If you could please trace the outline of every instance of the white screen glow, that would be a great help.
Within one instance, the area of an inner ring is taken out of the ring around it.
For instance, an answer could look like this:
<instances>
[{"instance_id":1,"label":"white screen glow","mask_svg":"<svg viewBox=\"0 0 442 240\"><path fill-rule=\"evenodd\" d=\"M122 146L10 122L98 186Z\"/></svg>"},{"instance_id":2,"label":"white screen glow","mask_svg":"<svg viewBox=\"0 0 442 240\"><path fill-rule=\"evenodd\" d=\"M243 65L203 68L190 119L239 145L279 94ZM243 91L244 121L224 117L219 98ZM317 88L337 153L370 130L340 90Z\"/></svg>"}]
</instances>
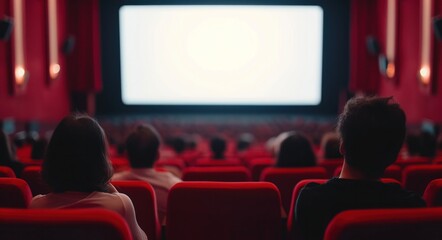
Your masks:
<instances>
[{"instance_id":1,"label":"white screen glow","mask_svg":"<svg viewBox=\"0 0 442 240\"><path fill-rule=\"evenodd\" d=\"M125 104L170 105L317 105L321 102L323 11L319 6L207 6L168 6L124 6L120 8L120 38L122 99Z\"/></svg>"}]
</instances>

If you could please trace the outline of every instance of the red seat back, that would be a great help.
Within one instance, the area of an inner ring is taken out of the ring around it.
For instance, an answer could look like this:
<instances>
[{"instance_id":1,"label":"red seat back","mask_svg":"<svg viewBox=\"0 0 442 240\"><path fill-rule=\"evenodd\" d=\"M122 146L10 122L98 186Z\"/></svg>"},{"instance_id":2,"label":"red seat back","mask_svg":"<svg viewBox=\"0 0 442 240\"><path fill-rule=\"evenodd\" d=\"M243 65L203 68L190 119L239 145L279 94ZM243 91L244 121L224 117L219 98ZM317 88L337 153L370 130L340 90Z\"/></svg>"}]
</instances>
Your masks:
<instances>
[{"instance_id":1,"label":"red seat back","mask_svg":"<svg viewBox=\"0 0 442 240\"><path fill-rule=\"evenodd\" d=\"M397 165L403 169L408 166L415 165L423 164L427 164L431 163L431 159L426 157L416 156L412 156L414 157L404 158L398 158L398 160L393 163L396 165Z\"/></svg>"},{"instance_id":2,"label":"red seat back","mask_svg":"<svg viewBox=\"0 0 442 240\"><path fill-rule=\"evenodd\" d=\"M127 195L132 201L136 214L137 221L139 225L143 230L146 234L149 240L161 240L161 225L158 218L157 205L155 197L155 193L153 187L149 184L145 182L141 181L113 181L112 183L118 191Z\"/></svg>"},{"instance_id":3,"label":"red seat back","mask_svg":"<svg viewBox=\"0 0 442 240\"><path fill-rule=\"evenodd\" d=\"M3 177L11 178L15 178L16 176L14 172L10 167L4 166L0 166L0 178Z\"/></svg>"},{"instance_id":4,"label":"red seat back","mask_svg":"<svg viewBox=\"0 0 442 240\"><path fill-rule=\"evenodd\" d=\"M30 189L28 185L24 180L16 178L0 178L0 208L28 208L30 202L32 198L32 194Z\"/></svg>"},{"instance_id":5,"label":"red seat back","mask_svg":"<svg viewBox=\"0 0 442 240\"><path fill-rule=\"evenodd\" d=\"M217 181L232 182L251 181L251 177L250 173L248 169L244 167L202 167L189 167L184 170L182 179L185 181Z\"/></svg>"},{"instance_id":6,"label":"red seat back","mask_svg":"<svg viewBox=\"0 0 442 240\"><path fill-rule=\"evenodd\" d=\"M23 171L21 175L21 178L26 181L30 188L32 192L33 196L35 196L39 194L46 194L50 192L50 188L45 182L42 178L41 171L41 166L27 166Z\"/></svg>"},{"instance_id":7,"label":"red seat back","mask_svg":"<svg viewBox=\"0 0 442 240\"><path fill-rule=\"evenodd\" d=\"M77 209L73 210L35 209L0 209L0 231L2 239L26 240L30 239L37 240L57 239L70 240L95 240L99 239L114 240L132 240L131 234L128 226L124 219L117 213L102 209Z\"/></svg>"},{"instance_id":8,"label":"red seat back","mask_svg":"<svg viewBox=\"0 0 442 240\"><path fill-rule=\"evenodd\" d=\"M427 186L425 191L423 195L423 199L424 199L428 207L438 207L442 206L442 178L440 179L436 179L431 181Z\"/></svg>"},{"instance_id":9,"label":"red seat back","mask_svg":"<svg viewBox=\"0 0 442 240\"><path fill-rule=\"evenodd\" d=\"M430 182L435 179L442 178L442 165L415 165L406 167L403 171L402 182L403 186L407 189L415 192L423 196L425 189Z\"/></svg>"},{"instance_id":10,"label":"red seat back","mask_svg":"<svg viewBox=\"0 0 442 240\"><path fill-rule=\"evenodd\" d=\"M325 179L328 177L327 173L325 169L321 167L315 167L293 168L278 168L272 167L264 170L260 178L260 181L265 181L274 183L278 188L281 194L282 204L287 214L290 209L290 206L292 195L293 190L297 183L305 179Z\"/></svg>"},{"instance_id":11,"label":"red seat back","mask_svg":"<svg viewBox=\"0 0 442 240\"><path fill-rule=\"evenodd\" d=\"M298 197L300 192L307 184L312 183L324 184L329 180L327 179L308 179L300 181L298 184L297 183L293 191L290 208L290 210L288 214L287 225L289 239L299 239L300 237L301 236L297 235L300 231L294 221L294 213L297 200ZM384 183L390 183L401 184L398 180L389 178L384 178L380 180Z\"/></svg>"},{"instance_id":12,"label":"red seat back","mask_svg":"<svg viewBox=\"0 0 442 240\"><path fill-rule=\"evenodd\" d=\"M270 167L274 166L275 162L273 158L261 158L259 159L254 159L249 162L248 165L251 172L252 178L252 180L257 181L258 181L263 170L269 167Z\"/></svg>"},{"instance_id":13,"label":"red seat back","mask_svg":"<svg viewBox=\"0 0 442 240\"><path fill-rule=\"evenodd\" d=\"M430 240L442 239L442 233L441 229L442 223L442 209L438 208L423 208L421 209L382 209L356 210L344 211L335 216L328 226L324 236L324 240L344 240L365 239L388 240L394 239L407 240L423 239Z\"/></svg>"},{"instance_id":14,"label":"red seat back","mask_svg":"<svg viewBox=\"0 0 442 240\"><path fill-rule=\"evenodd\" d=\"M204 167L211 167L230 166L242 166L242 162L240 160L236 159L226 159L222 160L204 159L198 159L193 166Z\"/></svg>"},{"instance_id":15,"label":"red seat back","mask_svg":"<svg viewBox=\"0 0 442 240\"><path fill-rule=\"evenodd\" d=\"M205 240L209 239L214 240L242 240L253 239L268 240L281 239L281 227L280 198L277 188L272 183L254 182L230 183L224 182L182 182L174 185L169 193L166 232L166 239L171 240Z\"/></svg>"}]
</instances>

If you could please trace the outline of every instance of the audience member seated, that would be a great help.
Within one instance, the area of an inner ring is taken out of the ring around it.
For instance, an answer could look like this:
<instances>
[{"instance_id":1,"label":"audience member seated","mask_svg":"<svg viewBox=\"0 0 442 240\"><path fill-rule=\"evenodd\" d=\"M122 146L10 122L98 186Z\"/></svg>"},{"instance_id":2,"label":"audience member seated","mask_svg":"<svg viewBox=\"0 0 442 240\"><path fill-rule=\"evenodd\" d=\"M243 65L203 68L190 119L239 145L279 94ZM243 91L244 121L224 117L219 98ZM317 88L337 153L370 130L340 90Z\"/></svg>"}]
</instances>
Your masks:
<instances>
[{"instance_id":1,"label":"audience member seated","mask_svg":"<svg viewBox=\"0 0 442 240\"><path fill-rule=\"evenodd\" d=\"M277 155L276 167L283 167L287 168L294 167L308 167L316 165L316 157L313 150L310 142L307 137L302 134L295 132L289 132L286 137L281 143L279 147L279 151Z\"/></svg>"},{"instance_id":2,"label":"audience member seated","mask_svg":"<svg viewBox=\"0 0 442 240\"><path fill-rule=\"evenodd\" d=\"M369 97L371 98L356 98L349 100L346 105L344 111L339 117L338 130L342 139L340 149L344 156L344 163L340 177L332 179L321 185L313 183L306 185L300 192L295 209L295 220L301 230L304 239L323 239L325 229L335 215L345 210L356 209L424 207L425 203L417 194L404 190L397 184L390 184L382 183L380 179L386 167L390 165L395 161L403 143L406 129L405 122L405 114L398 104L393 102L391 98Z\"/></svg>"},{"instance_id":3,"label":"audience member seated","mask_svg":"<svg viewBox=\"0 0 442 240\"><path fill-rule=\"evenodd\" d=\"M146 235L139 226L137 222L134 208L132 202L129 197L118 192L109 182L112 175L112 169L107 156L107 147L104 132L97 122L88 116L78 115L65 117L57 126L47 147L47 153L42 166L42 174L43 178L53 191L46 195L37 195L31 200L30 208L105 208L119 213L127 222L132 233L134 239L147 239Z\"/></svg>"},{"instance_id":4,"label":"audience member seated","mask_svg":"<svg viewBox=\"0 0 442 240\"><path fill-rule=\"evenodd\" d=\"M43 159L46 150L47 144L47 140L44 138L39 138L39 139L35 141L32 145L31 155L31 159L38 160Z\"/></svg>"},{"instance_id":5,"label":"audience member seated","mask_svg":"<svg viewBox=\"0 0 442 240\"><path fill-rule=\"evenodd\" d=\"M210 142L210 147L212 154L212 159L219 160L225 159L226 144L226 140L223 138L219 136L215 136L217 137L213 137Z\"/></svg>"},{"instance_id":6,"label":"audience member seated","mask_svg":"<svg viewBox=\"0 0 442 240\"><path fill-rule=\"evenodd\" d=\"M323 158L324 159L337 159L342 158L342 155L339 150L340 140L338 134L333 132L329 132L325 134L324 134L321 140L321 147Z\"/></svg>"},{"instance_id":7,"label":"audience member seated","mask_svg":"<svg viewBox=\"0 0 442 240\"><path fill-rule=\"evenodd\" d=\"M153 168L154 164L159 158L160 137L156 130L152 127L147 125L141 125L136 128L128 137L126 141L126 149L128 158L131 168L130 170L118 173L113 176L112 180L141 180L150 183L154 188L156 195L160 221L163 222L166 215L166 211L168 194L169 189L175 184L182 181L170 172L162 171L157 171Z\"/></svg>"},{"instance_id":8,"label":"audience member seated","mask_svg":"<svg viewBox=\"0 0 442 240\"><path fill-rule=\"evenodd\" d=\"M196 159L198 159L203 154L197 149L198 145L197 141L198 137L197 135L187 135L185 138L185 150L181 156L181 157L185 162L188 165L192 165Z\"/></svg>"},{"instance_id":9,"label":"audience member seated","mask_svg":"<svg viewBox=\"0 0 442 240\"><path fill-rule=\"evenodd\" d=\"M20 176L24 166L22 163L17 161L12 153L11 144L10 144L8 136L2 131L0 131L0 166L6 166L11 168L14 172L16 176Z\"/></svg>"},{"instance_id":10,"label":"audience member seated","mask_svg":"<svg viewBox=\"0 0 442 240\"><path fill-rule=\"evenodd\" d=\"M406 135L405 144L407 151L407 153L408 157L413 156L418 156L420 153L420 141L419 134L414 132L411 132Z\"/></svg>"},{"instance_id":11,"label":"audience member seated","mask_svg":"<svg viewBox=\"0 0 442 240\"><path fill-rule=\"evenodd\" d=\"M419 138L420 140L420 151L419 155L424 157L433 158L436 156L437 150L437 140L435 136L431 133L426 131L422 131L420 134Z\"/></svg>"},{"instance_id":12,"label":"audience member seated","mask_svg":"<svg viewBox=\"0 0 442 240\"><path fill-rule=\"evenodd\" d=\"M436 156L437 150L437 142L436 138L433 134L426 131L421 131L419 132L412 132L408 134L407 134L405 142L406 144L407 154L404 158L418 156L432 158Z\"/></svg>"},{"instance_id":13,"label":"audience member seated","mask_svg":"<svg viewBox=\"0 0 442 240\"><path fill-rule=\"evenodd\" d=\"M178 137L174 137L171 143L172 145L172 147L177 157L181 157L179 156L185 151L186 147L186 143L184 138L180 136L176 136Z\"/></svg>"}]
</instances>

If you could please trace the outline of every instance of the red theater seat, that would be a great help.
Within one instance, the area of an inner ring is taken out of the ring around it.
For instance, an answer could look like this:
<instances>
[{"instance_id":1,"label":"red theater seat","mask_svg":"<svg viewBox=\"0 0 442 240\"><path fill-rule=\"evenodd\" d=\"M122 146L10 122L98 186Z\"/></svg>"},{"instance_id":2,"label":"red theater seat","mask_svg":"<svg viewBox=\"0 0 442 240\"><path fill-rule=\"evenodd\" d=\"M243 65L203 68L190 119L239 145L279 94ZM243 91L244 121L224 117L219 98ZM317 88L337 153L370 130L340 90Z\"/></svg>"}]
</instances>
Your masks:
<instances>
[{"instance_id":1,"label":"red theater seat","mask_svg":"<svg viewBox=\"0 0 442 240\"><path fill-rule=\"evenodd\" d=\"M0 208L28 208L30 202L32 198L32 194L30 189L28 185L24 180L16 178L0 178Z\"/></svg>"},{"instance_id":2,"label":"red theater seat","mask_svg":"<svg viewBox=\"0 0 442 240\"><path fill-rule=\"evenodd\" d=\"M252 179L255 181L258 181L263 170L269 167L270 167L274 166L275 162L273 158L261 158L259 159L255 159L250 161L248 164L250 170L252 175Z\"/></svg>"},{"instance_id":3,"label":"red theater seat","mask_svg":"<svg viewBox=\"0 0 442 240\"><path fill-rule=\"evenodd\" d=\"M383 209L355 210L345 211L337 215L328 226L324 236L324 240L346 240L365 239L388 240L396 239L401 240L433 240L442 239L442 208L422 208L420 209Z\"/></svg>"},{"instance_id":4,"label":"red theater seat","mask_svg":"<svg viewBox=\"0 0 442 240\"><path fill-rule=\"evenodd\" d=\"M427 164L431 163L431 159L430 159L426 157L416 156L412 156L414 157L404 158L399 158L394 164L399 166L403 169L408 166L414 165Z\"/></svg>"},{"instance_id":5,"label":"red theater seat","mask_svg":"<svg viewBox=\"0 0 442 240\"><path fill-rule=\"evenodd\" d=\"M436 179L431 181L427 186L425 191L423 195L423 199L424 199L428 207L441 207L442 205L442 178L440 179Z\"/></svg>"},{"instance_id":6,"label":"red theater seat","mask_svg":"<svg viewBox=\"0 0 442 240\"><path fill-rule=\"evenodd\" d=\"M312 183L324 184L329 180L327 179L307 179L299 182L294 188L291 200L290 211L288 214L287 226L289 239L298 239L301 237L296 234L300 231L299 230L294 221L294 212L297 200L298 197L300 192L307 184ZM389 178L384 178L380 180L384 183L390 183L401 184L398 180Z\"/></svg>"},{"instance_id":7,"label":"red theater seat","mask_svg":"<svg viewBox=\"0 0 442 240\"><path fill-rule=\"evenodd\" d=\"M281 226L280 197L277 189L272 183L254 182L235 183L217 182L181 182L172 187L169 195L167 216L166 235L167 240L245 240L253 239L268 240L281 239Z\"/></svg>"},{"instance_id":8,"label":"red theater seat","mask_svg":"<svg viewBox=\"0 0 442 240\"><path fill-rule=\"evenodd\" d=\"M39 166L27 166L23 171L21 175L21 178L26 181L30 188L32 192L33 196L35 196L39 194L46 194L50 192L50 188L49 187L44 181L42 178L41 173L41 167Z\"/></svg>"},{"instance_id":9,"label":"red theater seat","mask_svg":"<svg viewBox=\"0 0 442 240\"><path fill-rule=\"evenodd\" d=\"M236 159L215 160L214 160L212 159L198 159L193 166L202 167L211 167L230 166L242 166L242 162L240 160Z\"/></svg>"},{"instance_id":10,"label":"red theater seat","mask_svg":"<svg viewBox=\"0 0 442 240\"><path fill-rule=\"evenodd\" d=\"M96 240L100 239L113 240L131 240L132 238L128 225L121 216L108 210L100 209L78 209L72 210L36 209L0 209L0 231L1 239L26 240L32 239L35 240L53 240L57 239L70 240Z\"/></svg>"},{"instance_id":11,"label":"red theater seat","mask_svg":"<svg viewBox=\"0 0 442 240\"><path fill-rule=\"evenodd\" d=\"M402 182L403 186L407 189L415 192L423 196L425 189L430 182L435 179L442 178L442 165L416 165L414 166L410 166L406 167L403 171Z\"/></svg>"},{"instance_id":12,"label":"red theater seat","mask_svg":"<svg viewBox=\"0 0 442 240\"><path fill-rule=\"evenodd\" d=\"M146 233L149 240L161 240L161 226L158 218L157 209L157 205L155 197L155 193L153 187L149 184L145 182L141 181L112 181L112 183L118 191L127 195L131 199L135 209L137 221L139 225L144 231Z\"/></svg>"},{"instance_id":13,"label":"red theater seat","mask_svg":"<svg viewBox=\"0 0 442 240\"><path fill-rule=\"evenodd\" d=\"M250 173L248 169L244 167L202 167L189 167L184 170L182 179L185 181L213 181L234 182L251 181L251 177Z\"/></svg>"},{"instance_id":14,"label":"red theater seat","mask_svg":"<svg viewBox=\"0 0 442 240\"><path fill-rule=\"evenodd\" d=\"M328 177L327 173L325 169L321 167L290 168L278 168L272 167L264 170L260 177L260 181L272 182L277 186L281 194L282 204L287 214L290 209L290 206L292 194L294 188L299 181L306 179L325 179Z\"/></svg>"},{"instance_id":15,"label":"red theater seat","mask_svg":"<svg viewBox=\"0 0 442 240\"><path fill-rule=\"evenodd\" d=\"M16 176L13 170L9 167L4 166L0 166L0 178L4 177L11 178L15 178Z\"/></svg>"}]
</instances>

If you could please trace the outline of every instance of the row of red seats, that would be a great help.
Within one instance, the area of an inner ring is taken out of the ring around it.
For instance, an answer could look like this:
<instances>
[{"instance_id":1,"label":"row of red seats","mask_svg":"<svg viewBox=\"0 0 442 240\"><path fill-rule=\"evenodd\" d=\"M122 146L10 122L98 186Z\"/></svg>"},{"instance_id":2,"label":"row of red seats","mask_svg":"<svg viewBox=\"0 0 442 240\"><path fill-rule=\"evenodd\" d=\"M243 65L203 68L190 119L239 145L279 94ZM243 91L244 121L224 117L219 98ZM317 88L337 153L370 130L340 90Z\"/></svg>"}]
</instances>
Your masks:
<instances>
[{"instance_id":1,"label":"row of red seats","mask_svg":"<svg viewBox=\"0 0 442 240\"><path fill-rule=\"evenodd\" d=\"M298 182L304 179L326 179L329 177L326 170L322 167L296 168L279 168L267 167L262 173L259 180L274 183L278 188L281 194L283 207L288 212L291 198L291 194L294 187ZM422 195L429 182L434 179L442 178L442 165L420 164L406 167L402 172L398 166L390 166L387 170L383 178L392 178L398 180L404 188L414 191ZM215 168L196 167L186 168L183 173L183 181L250 181L251 177L248 169L244 167L219 167ZM49 193L49 189L42 180L39 166L26 167L21 177L26 180L31 188L33 195ZM2 174L2 168L5 176L14 176L10 169L4 167L0 167L0 177Z\"/></svg>"},{"instance_id":2,"label":"row of red seats","mask_svg":"<svg viewBox=\"0 0 442 240\"><path fill-rule=\"evenodd\" d=\"M281 224L280 199L279 192L274 184L263 182L237 182L233 183L219 182L183 182L176 185L171 189L168 202L168 210L166 230L166 236L167 240L183 239L281 239ZM326 233L326 239L386 239L384 235L373 235L368 229L353 227L344 231L342 224L358 224L364 223L361 217L365 215L372 226L377 226L384 221L388 221L385 226L399 222L416 224L425 229L426 217L439 223L442 221L442 214L440 209L417 209L413 210L371 210L367 212L359 210L352 214L340 214L331 223ZM152 186L143 182L135 181L113 182L119 191L128 195L132 200L137 213L137 220L150 239L160 240L160 228L156 214L155 196ZM31 194L28 186L23 180L15 178L1 178L0 183L0 208L26 208L31 198ZM20 216L28 216L21 221L36 221L45 209L40 212L33 210L22 211L14 214L17 218L11 217L8 224L8 218L13 213L9 210L0 209L0 232L2 236L7 236L8 232L20 230L23 236L24 228L12 227ZM442 206L442 178L430 183L424 196L428 206ZM344 233L344 238L327 237L330 231L332 236L342 234L342 231L366 232L367 236L379 236L375 238L364 238L354 237L359 235L349 235L356 238L346 238ZM326 180L304 180L299 183L293 191L291 207L293 209L300 189L309 182L322 182ZM76 225L82 225L82 231L87 231L92 226L86 227L89 222L99 221L92 215L85 215L89 217L85 220L77 220ZM291 239L296 239L295 228L293 224L293 214L290 214L288 220L288 231ZM395 212L395 215L381 217L388 212ZM438 234L430 236L440 236L442 231L439 227ZM26 226L37 229L38 223L34 222L35 226ZM434 231L434 222L428 225ZM354 220L358 223L352 222L349 216L353 216ZM43 217L42 222L49 219ZM387 234L392 239L399 239L391 236ZM392 180L383 180L390 183ZM373 218L377 221L370 222ZM78 219L79 215L74 214ZM414 234L410 236L420 236ZM406 237L401 239L411 239Z\"/></svg>"}]
</instances>

